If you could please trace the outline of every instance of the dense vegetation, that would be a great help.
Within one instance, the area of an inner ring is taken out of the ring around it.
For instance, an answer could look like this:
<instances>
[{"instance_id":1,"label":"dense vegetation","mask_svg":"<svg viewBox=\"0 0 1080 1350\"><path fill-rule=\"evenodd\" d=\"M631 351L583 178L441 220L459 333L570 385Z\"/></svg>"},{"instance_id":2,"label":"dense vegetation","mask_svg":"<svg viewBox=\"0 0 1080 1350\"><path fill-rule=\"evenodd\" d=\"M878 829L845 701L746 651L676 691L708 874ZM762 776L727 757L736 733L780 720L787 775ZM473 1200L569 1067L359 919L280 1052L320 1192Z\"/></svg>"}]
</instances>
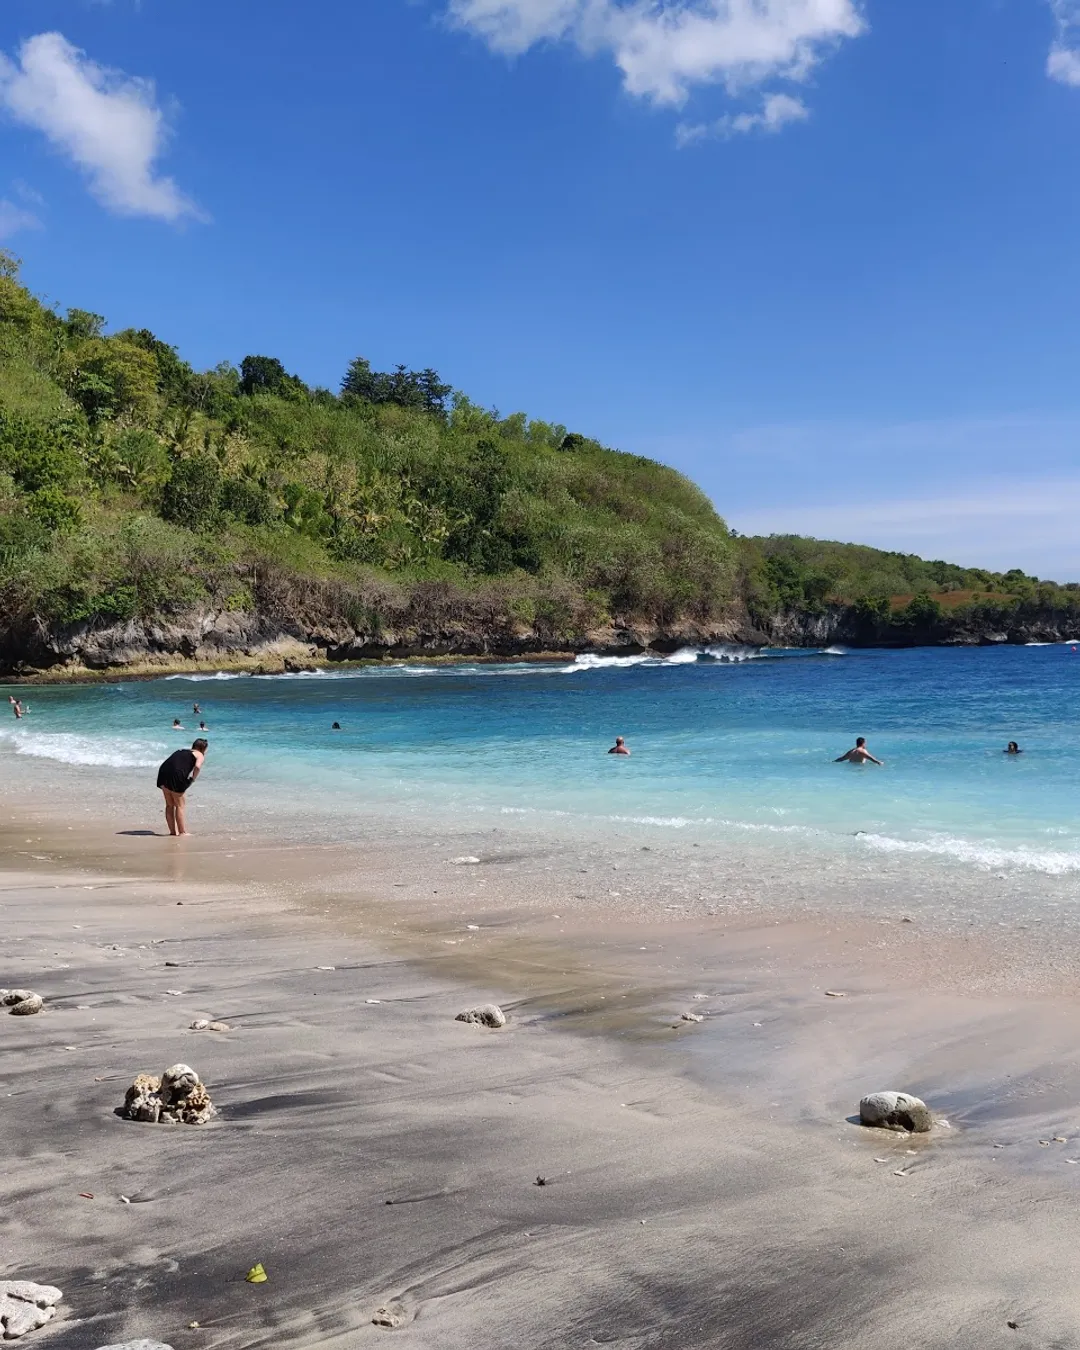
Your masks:
<instances>
[{"instance_id":1,"label":"dense vegetation","mask_svg":"<svg viewBox=\"0 0 1080 1350\"><path fill-rule=\"evenodd\" d=\"M738 541L744 561L744 591L751 612L763 620L775 613L819 614L831 606L849 606L855 634L863 639L903 640L905 630L914 630L927 638L943 638L960 624L1003 630L1048 614L1080 624L1080 583L1060 585L1030 576L1017 569L999 573L850 544L782 535Z\"/></svg>"},{"instance_id":2,"label":"dense vegetation","mask_svg":"<svg viewBox=\"0 0 1080 1350\"><path fill-rule=\"evenodd\" d=\"M107 332L103 317L77 309L58 315L19 284L17 260L0 252L0 629L8 632L177 614L203 603L235 611L293 610L311 624L339 622L375 633L407 618L417 627L456 611L482 623L518 625L555 644L604 625L766 624L779 613L813 615L842 604L863 617L868 636L913 625L927 633L950 607L1007 618L1040 608L1075 613L1080 594L1014 572L1001 575L854 546L789 537L743 539L730 534L704 495L680 474L650 460L610 450L564 427L485 409L450 388L434 370L378 372L361 356L348 364L338 391L309 387L273 357L256 355L200 373L148 329Z\"/></svg>"},{"instance_id":3,"label":"dense vegetation","mask_svg":"<svg viewBox=\"0 0 1080 1350\"><path fill-rule=\"evenodd\" d=\"M202 599L240 607L254 605L260 578L333 581L340 602L357 611L395 604L415 584L436 582L469 595L498 578L501 598L526 625L546 616L554 633L619 618L661 622L714 618L732 601L737 550L706 497L680 474L647 459L615 452L560 426L487 410L451 390L432 370L375 372L362 357L350 362L339 392L308 387L272 357L255 355L199 373L147 329L106 334L102 317L75 309L60 317L19 285L16 262L6 255L0 263L0 600L8 617L31 614L51 624L146 615Z\"/></svg>"}]
</instances>

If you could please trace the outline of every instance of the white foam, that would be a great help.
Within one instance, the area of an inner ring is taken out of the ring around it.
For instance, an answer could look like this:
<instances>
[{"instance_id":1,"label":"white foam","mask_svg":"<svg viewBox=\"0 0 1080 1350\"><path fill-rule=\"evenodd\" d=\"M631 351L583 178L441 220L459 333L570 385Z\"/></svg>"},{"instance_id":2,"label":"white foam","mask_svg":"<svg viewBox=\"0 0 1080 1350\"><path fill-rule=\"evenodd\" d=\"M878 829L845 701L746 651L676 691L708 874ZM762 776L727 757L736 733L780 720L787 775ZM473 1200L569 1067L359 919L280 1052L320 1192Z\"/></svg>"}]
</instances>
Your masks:
<instances>
[{"instance_id":1,"label":"white foam","mask_svg":"<svg viewBox=\"0 0 1080 1350\"><path fill-rule=\"evenodd\" d=\"M28 729L0 735L0 744L8 744L17 755L48 759L67 764L123 768L156 766L167 746L159 742L138 741L67 733L37 733Z\"/></svg>"},{"instance_id":2,"label":"white foam","mask_svg":"<svg viewBox=\"0 0 1080 1350\"><path fill-rule=\"evenodd\" d=\"M937 836L924 840L904 840L885 835L866 833L857 836L858 843L879 851L948 857L988 870L999 868L1013 868L1053 875L1063 875L1080 871L1080 853L1051 850L1040 851L1024 848L1005 848L984 842L977 843L948 836Z\"/></svg>"},{"instance_id":3,"label":"white foam","mask_svg":"<svg viewBox=\"0 0 1080 1350\"><path fill-rule=\"evenodd\" d=\"M175 674L162 677L168 681L182 680L192 682L198 682L232 680L243 678L242 674L236 673L219 671L211 674Z\"/></svg>"},{"instance_id":4,"label":"white foam","mask_svg":"<svg viewBox=\"0 0 1080 1350\"><path fill-rule=\"evenodd\" d=\"M623 656L608 656L586 653L576 657L573 664L560 668L563 673L578 673L585 670L611 668L628 668L646 664L657 665L663 664L662 659L646 653Z\"/></svg>"}]
</instances>

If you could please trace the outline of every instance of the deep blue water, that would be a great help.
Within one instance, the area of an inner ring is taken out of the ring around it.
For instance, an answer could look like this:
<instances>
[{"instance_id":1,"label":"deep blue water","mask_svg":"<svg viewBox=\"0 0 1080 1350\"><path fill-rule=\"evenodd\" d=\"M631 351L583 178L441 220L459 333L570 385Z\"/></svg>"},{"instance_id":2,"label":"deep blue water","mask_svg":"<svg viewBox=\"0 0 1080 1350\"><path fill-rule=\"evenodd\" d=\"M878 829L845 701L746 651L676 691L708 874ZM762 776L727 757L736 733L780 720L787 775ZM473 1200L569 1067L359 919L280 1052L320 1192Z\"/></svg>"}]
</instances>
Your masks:
<instances>
[{"instance_id":1,"label":"deep blue water","mask_svg":"<svg viewBox=\"0 0 1080 1350\"><path fill-rule=\"evenodd\" d=\"M11 754L95 769L104 788L117 776L149 778L160 758L195 735L192 701L200 703L212 745L205 777L248 798L288 804L300 815L346 831L350 816L375 810L474 823L482 814L537 819L558 829L638 822L647 830L778 841L952 860L969 866L1061 875L1080 870L1080 653L1067 646L765 654L756 659L596 661L559 665L396 667L277 677L191 676L104 685L23 689L31 711L20 725L0 711L0 767ZM859 768L832 763L860 734L886 766ZM624 734L634 754L627 761L605 755L616 734ZM1019 759L1001 753L1011 738L1024 747ZM172 717L181 716L185 730L173 733Z\"/></svg>"}]
</instances>

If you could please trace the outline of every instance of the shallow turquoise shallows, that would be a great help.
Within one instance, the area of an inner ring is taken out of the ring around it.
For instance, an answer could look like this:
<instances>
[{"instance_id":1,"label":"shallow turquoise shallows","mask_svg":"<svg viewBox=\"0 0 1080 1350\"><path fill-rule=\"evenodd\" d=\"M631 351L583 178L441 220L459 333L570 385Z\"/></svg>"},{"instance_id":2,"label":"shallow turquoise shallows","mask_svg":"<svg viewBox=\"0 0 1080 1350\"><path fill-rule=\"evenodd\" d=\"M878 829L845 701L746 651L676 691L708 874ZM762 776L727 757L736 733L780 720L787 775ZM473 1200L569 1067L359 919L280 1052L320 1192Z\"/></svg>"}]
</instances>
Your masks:
<instances>
[{"instance_id":1,"label":"shallow turquoise shallows","mask_svg":"<svg viewBox=\"0 0 1080 1350\"><path fill-rule=\"evenodd\" d=\"M170 749L190 743L198 722L196 700L208 725L215 790L235 787L248 800L287 800L299 815L331 834L347 829L350 817L378 810L471 824L494 813L566 829L640 823L642 829L730 838L785 836L788 844L940 858L969 867L1061 876L1080 871L1080 651L1065 646L807 652L724 649L679 653L673 658L586 658L569 665L400 666L274 677L186 676L95 686L22 689L31 711L21 724L0 707L0 764L11 754L94 767L101 778L147 776ZM856 768L831 762L861 734L886 767ZM634 752L628 761L605 754L618 733ZM1001 753L1010 739L1024 747L1018 758Z\"/></svg>"}]
</instances>

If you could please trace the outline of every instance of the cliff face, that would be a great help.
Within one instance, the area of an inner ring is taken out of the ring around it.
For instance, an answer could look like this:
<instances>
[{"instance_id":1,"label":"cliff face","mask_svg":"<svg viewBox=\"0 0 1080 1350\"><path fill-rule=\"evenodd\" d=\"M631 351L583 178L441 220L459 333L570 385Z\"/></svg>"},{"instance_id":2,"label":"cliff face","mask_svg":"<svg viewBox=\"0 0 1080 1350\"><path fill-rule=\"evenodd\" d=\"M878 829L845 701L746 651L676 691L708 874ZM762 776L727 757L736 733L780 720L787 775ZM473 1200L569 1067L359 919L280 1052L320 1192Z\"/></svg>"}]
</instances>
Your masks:
<instances>
[{"instance_id":1,"label":"cliff face","mask_svg":"<svg viewBox=\"0 0 1080 1350\"><path fill-rule=\"evenodd\" d=\"M393 627L377 623L359 628L321 612L237 612L206 607L171 616L111 623L87 622L53 630L41 624L0 634L0 675L74 677L90 672L144 673L196 667L222 667L271 671L346 661L419 658L526 658L543 654L629 654L651 650L658 653L728 643L797 647L853 646L984 645L1080 640L1080 627L1073 616L1051 610L1019 614L1005 624L947 615L920 625L871 619L854 607L832 605L814 613L782 612L753 622L744 612L718 623L633 624L560 630L540 622L524 624L499 613L440 612L436 604L429 615L403 614Z\"/></svg>"},{"instance_id":2,"label":"cliff face","mask_svg":"<svg viewBox=\"0 0 1080 1350\"><path fill-rule=\"evenodd\" d=\"M107 672L150 673L191 666L280 670L330 662L437 657L522 658L548 653L673 651L682 647L727 642L763 642L763 635L740 624L603 627L567 634L541 624L527 625L506 620L484 624L477 616L433 617L432 621L358 630L344 623L197 608L182 615L150 620L131 620L112 624L84 623L52 630L39 626L0 638L0 674L19 675Z\"/></svg>"},{"instance_id":3,"label":"cliff face","mask_svg":"<svg viewBox=\"0 0 1080 1350\"><path fill-rule=\"evenodd\" d=\"M867 614L855 606L832 605L813 613L785 612L768 617L761 625L771 646L814 647L838 644L855 647L889 647L1022 644L1033 642L1065 642L1080 638L1080 622L1075 613L1051 608L1023 607L1012 613L982 614L960 611L913 623L898 617L884 620Z\"/></svg>"}]
</instances>

